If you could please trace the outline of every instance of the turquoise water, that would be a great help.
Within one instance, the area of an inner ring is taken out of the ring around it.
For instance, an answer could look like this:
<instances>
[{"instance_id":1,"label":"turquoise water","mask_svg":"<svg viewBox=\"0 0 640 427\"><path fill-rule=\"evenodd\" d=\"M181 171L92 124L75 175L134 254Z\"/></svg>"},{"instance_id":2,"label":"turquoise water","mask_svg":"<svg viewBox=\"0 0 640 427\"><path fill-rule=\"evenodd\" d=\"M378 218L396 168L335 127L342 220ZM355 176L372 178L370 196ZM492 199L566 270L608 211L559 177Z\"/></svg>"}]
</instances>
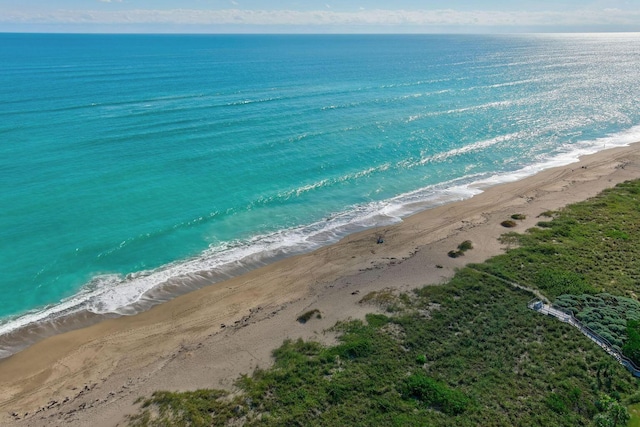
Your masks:
<instances>
[{"instance_id":1,"label":"turquoise water","mask_svg":"<svg viewBox=\"0 0 640 427\"><path fill-rule=\"evenodd\" d=\"M400 221L403 216L434 205L471 196L488 184L520 178L543 168L576 160L578 155L640 140L640 34L495 36L338 36L68 35L0 34L0 262L4 269L0 281L0 334L81 312L129 314L186 291L280 257L311 250L359 229Z\"/></svg>"}]
</instances>

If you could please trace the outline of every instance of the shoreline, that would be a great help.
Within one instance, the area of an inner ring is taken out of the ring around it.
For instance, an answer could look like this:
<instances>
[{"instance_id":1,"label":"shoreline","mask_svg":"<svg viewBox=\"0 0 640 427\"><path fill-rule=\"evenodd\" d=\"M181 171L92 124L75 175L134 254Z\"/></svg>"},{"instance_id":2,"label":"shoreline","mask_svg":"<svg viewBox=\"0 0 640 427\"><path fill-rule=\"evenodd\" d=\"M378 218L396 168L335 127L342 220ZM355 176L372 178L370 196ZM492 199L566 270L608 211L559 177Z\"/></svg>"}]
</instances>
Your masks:
<instances>
[{"instance_id":1,"label":"shoreline","mask_svg":"<svg viewBox=\"0 0 640 427\"><path fill-rule=\"evenodd\" d=\"M361 231L312 252L286 258L231 279L189 293L133 316L105 320L95 325L50 337L0 362L0 424L37 426L63 422L67 425L113 426L135 410L134 399L160 389L232 388L234 380L241 374L269 365L271 352L287 338L302 338L331 343L335 337L324 331L339 320L362 317L377 308L359 302L368 292L388 289L407 291L424 285L444 283L460 267L470 262L480 262L503 251L497 236L509 231L521 232L535 225L539 213L592 197L603 190L627 179L640 178L640 142L629 146L609 149L582 157L579 162L544 170L520 180L496 185L471 198L435 207L412 215L397 224ZM447 253L464 240L471 240L475 247L459 259L448 258ZM501 227L500 222L514 213L523 213L528 217L511 230ZM302 325L295 318L309 309L319 309L323 319L314 319ZM383 236L384 243L376 244L378 236Z\"/></svg>"},{"instance_id":2,"label":"shoreline","mask_svg":"<svg viewBox=\"0 0 640 427\"><path fill-rule=\"evenodd\" d=\"M212 256L205 251L195 256L167 264L151 270L124 274L109 274L105 276L118 277L112 287L106 287L97 291L83 288L77 293L57 303L19 315L0 325L0 361L50 337L88 327L109 319L140 314L158 305L192 292L245 274L253 270L288 258L306 254L337 243L348 235L396 224L420 212L473 197L491 187L524 179L545 170L575 163L582 156L598 153L595 142L590 143L514 171L479 176L474 179L467 177L418 189L384 200L363 205L356 209L343 211L322 220L257 236ZM620 134L611 148L625 147L632 142L628 135ZM609 137L597 139L606 145ZM320 234L330 235L322 239L315 239Z\"/></svg>"}]
</instances>

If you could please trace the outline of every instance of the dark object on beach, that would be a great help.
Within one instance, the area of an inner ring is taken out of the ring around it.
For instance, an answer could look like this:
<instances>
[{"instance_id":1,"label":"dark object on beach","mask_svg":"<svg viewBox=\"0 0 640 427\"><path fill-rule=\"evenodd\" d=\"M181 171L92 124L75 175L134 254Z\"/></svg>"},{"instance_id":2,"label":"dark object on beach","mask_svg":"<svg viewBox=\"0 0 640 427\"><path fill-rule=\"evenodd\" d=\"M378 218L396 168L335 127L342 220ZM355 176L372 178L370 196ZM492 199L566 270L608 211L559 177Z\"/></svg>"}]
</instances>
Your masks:
<instances>
[{"instance_id":1,"label":"dark object on beach","mask_svg":"<svg viewBox=\"0 0 640 427\"><path fill-rule=\"evenodd\" d=\"M379 236L377 240L377 244L381 244L385 242L384 241L382 237L383 236Z\"/></svg>"},{"instance_id":2,"label":"dark object on beach","mask_svg":"<svg viewBox=\"0 0 640 427\"><path fill-rule=\"evenodd\" d=\"M452 250L448 252L448 256L452 258L457 258L464 255L464 252L462 251L456 251Z\"/></svg>"},{"instance_id":3,"label":"dark object on beach","mask_svg":"<svg viewBox=\"0 0 640 427\"><path fill-rule=\"evenodd\" d=\"M448 252L448 256L452 258L456 258L464 255L464 253L468 250L473 249L473 245L471 241L469 240L465 240L465 241L458 245L458 251L452 250Z\"/></svg>"},{"instance_id":4,"label":"dark object on beach","mask_svg":"<svg viewBox=\"0 0 640 427\"><path fill-rule=\"evenodd\" d=\"M320 312L318 309L314 309L306 312L301 315L297 318L298 323L304 324L308 321L313 317L320 319L322 317Z\"/></svg>"},{"instance_id":5,"label":"dark object on beach","mask_svg":"<svg viewBox=\"0 0 640 427\"><path fill-rule=\"evenodd\" d=\"M471 241L469 240L465 240L465 241L458 245L458 249L463 252L467 251L468 250L473 249L473 245Z\"/></svg>"},{"instance_id":6,"label":"dark object on beach","mask_svg":"<svg viewBox=\"0 0 640 427\"><path fill-rule=\"evenodd\" d=\"M512 220L506 220L502 222L501 223L502 226L507 228L511 228L516 226L516 222Z\"/></svg>"}]
</instances>

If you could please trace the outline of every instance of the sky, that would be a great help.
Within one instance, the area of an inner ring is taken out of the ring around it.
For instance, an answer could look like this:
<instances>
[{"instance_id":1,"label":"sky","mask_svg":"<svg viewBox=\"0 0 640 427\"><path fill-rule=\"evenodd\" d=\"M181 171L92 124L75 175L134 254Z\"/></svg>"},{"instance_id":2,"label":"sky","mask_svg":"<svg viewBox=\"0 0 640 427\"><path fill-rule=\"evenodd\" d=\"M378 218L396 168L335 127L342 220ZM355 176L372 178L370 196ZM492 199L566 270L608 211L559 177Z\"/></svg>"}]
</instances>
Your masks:
<instances>
[{"instance_id":1,"label":"sky","mask_svg":"<svg viewBox=\"0 0 640 427\"><path fill-rule=\"evenodd\" d=\"M508 33L541 32L640 32L640 0L390 0L167 0L0 0L0 32L177 33Z\"/></svg>"}]
</instances>

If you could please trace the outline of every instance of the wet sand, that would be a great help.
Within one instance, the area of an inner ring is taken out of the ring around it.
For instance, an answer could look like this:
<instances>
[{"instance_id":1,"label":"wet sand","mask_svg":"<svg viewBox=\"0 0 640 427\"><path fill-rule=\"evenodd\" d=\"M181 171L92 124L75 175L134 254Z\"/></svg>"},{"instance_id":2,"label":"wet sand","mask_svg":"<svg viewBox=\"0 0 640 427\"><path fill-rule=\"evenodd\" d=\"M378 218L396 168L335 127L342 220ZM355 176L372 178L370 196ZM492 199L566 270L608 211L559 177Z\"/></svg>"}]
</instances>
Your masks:
<instances>
[{"instance_id":1,"label":"wet sand","mask_svg":"<svg viewBox=\"0 0 640 427\"><path fill-rule=\"evenodd\" d=\"M125 416L136 411L135 399L158 390L189 390L206 387L231 389L239 375L271 364L271 352L286 339L306 338L332 344L336 338L326 330L340 320L362 317L378 308L361 302L364 295L377 290L407 291L418 287L443 283L467 262L480 262L505 250L497 238L506 231L522 232L538 223L540 213L592 197L604 189L626 180L640 178L640 142L627 147L607 150L583 158L577 163L547 170L519 181L495 186L470 199L445 205L416 214L395 225L353 234L334 244L309 253L285 259L235 278L189 293L138 315L107 320L86 328L50 337L0 362L0 425L35 426L69 425L95 427L125 425ZM458 259L449 258L446 254L464 240L472 240L474 248ZM527 215L514 229L505 229L499 223L515 213ZM301 324L295 318L311 309L318 309L323 317ZM384 243L376 243L381 235Z\"/></svg>"}]
</instances>

